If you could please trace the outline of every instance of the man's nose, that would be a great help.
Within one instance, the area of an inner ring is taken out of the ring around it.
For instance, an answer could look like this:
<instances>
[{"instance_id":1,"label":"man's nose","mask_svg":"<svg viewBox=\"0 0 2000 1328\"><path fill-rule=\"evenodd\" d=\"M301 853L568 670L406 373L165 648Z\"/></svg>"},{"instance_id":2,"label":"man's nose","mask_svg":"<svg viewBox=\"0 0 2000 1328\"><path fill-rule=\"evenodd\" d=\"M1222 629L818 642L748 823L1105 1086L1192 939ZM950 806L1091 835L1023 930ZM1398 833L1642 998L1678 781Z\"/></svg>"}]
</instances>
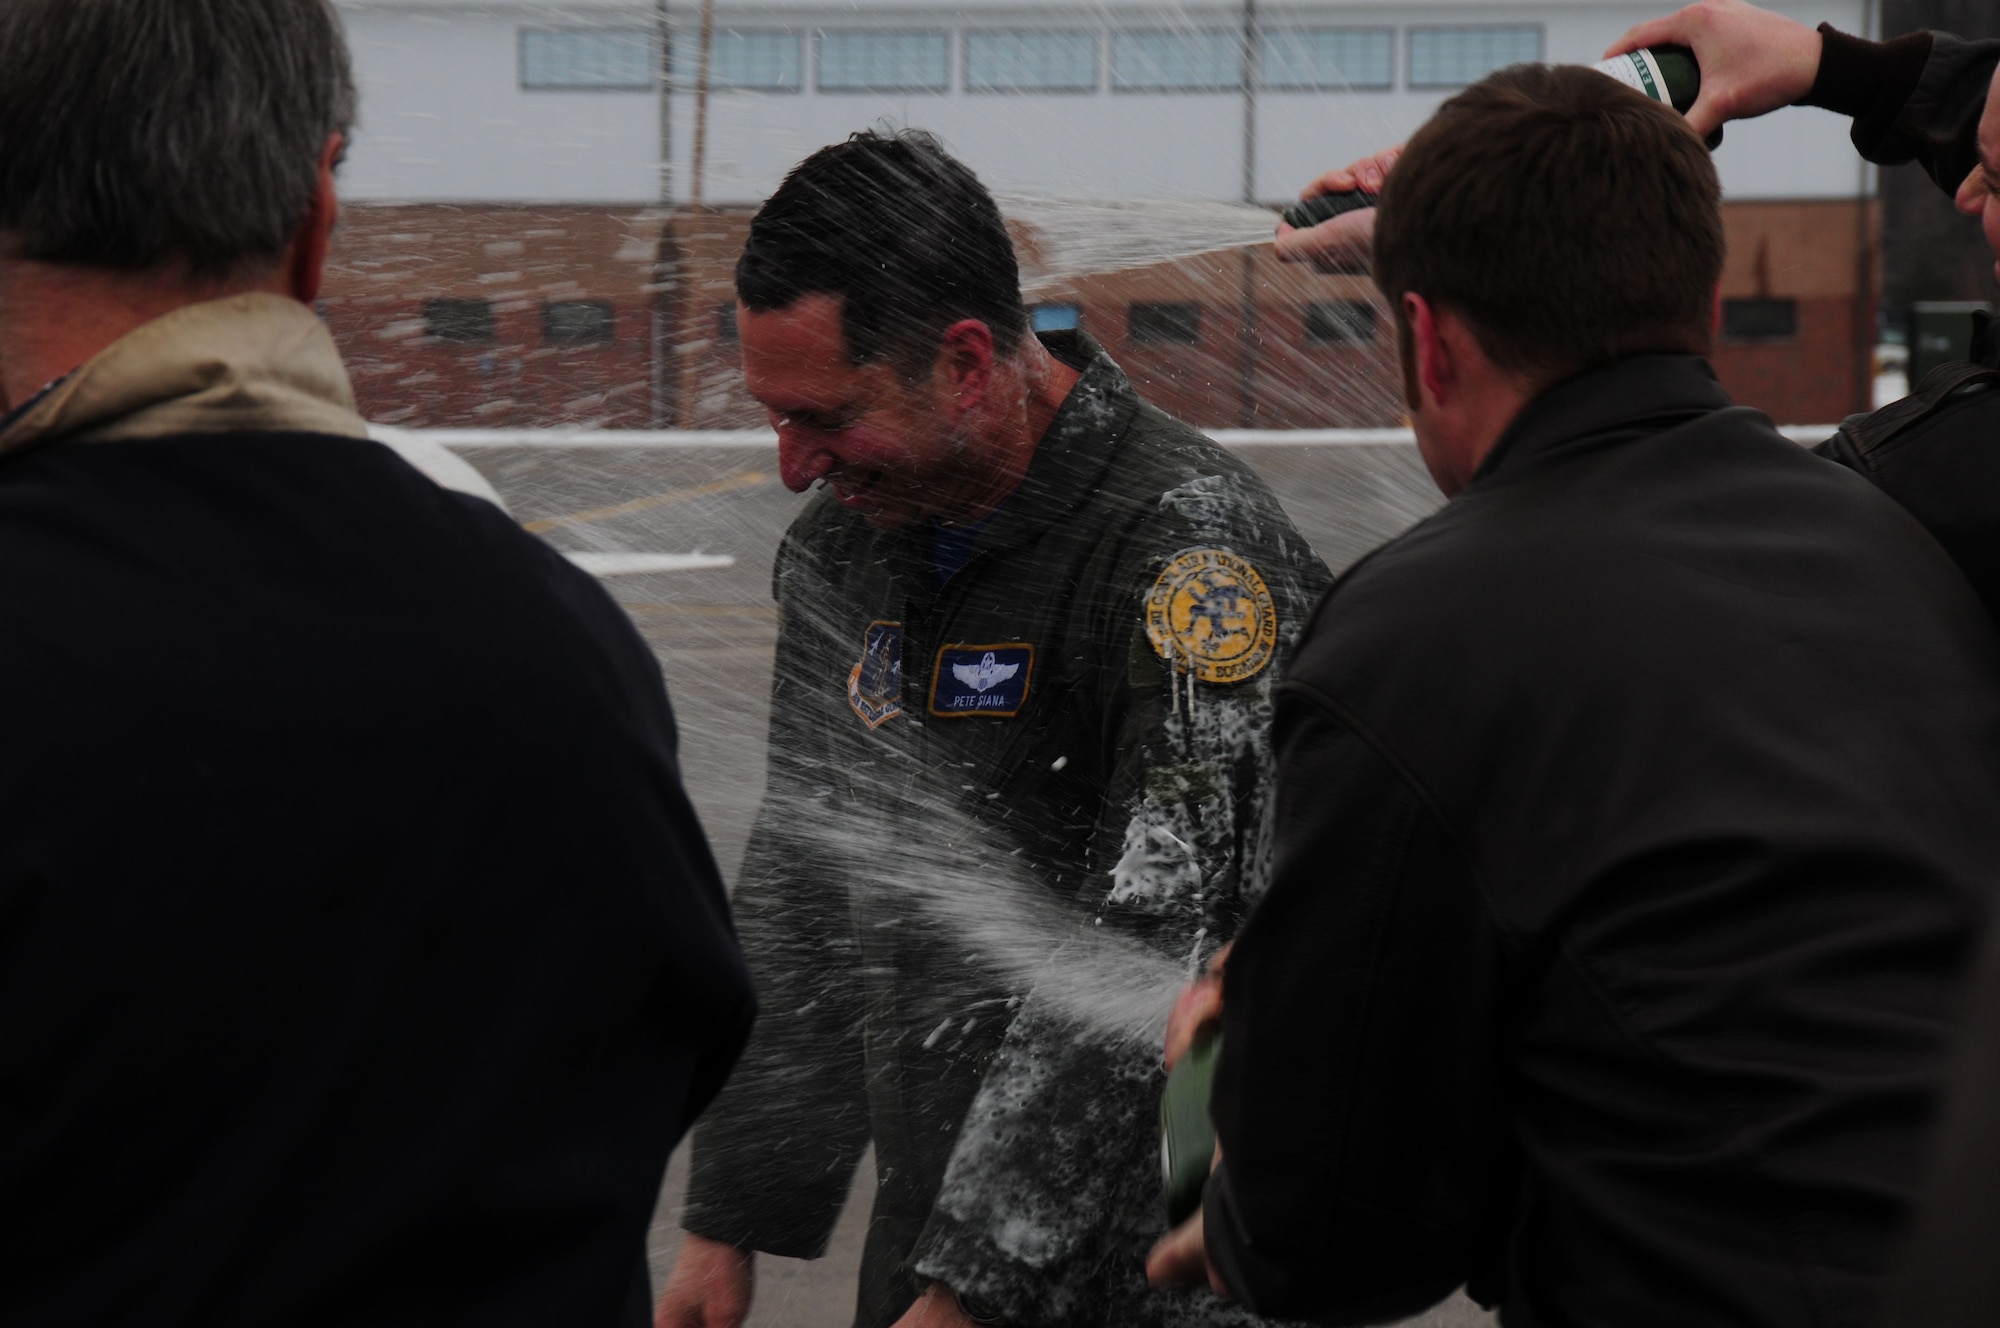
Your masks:
<instances>
[{"instance_id":1,"label":"man's nose","mask_svg":"<svg viewBox=\"0 0 2000 1328\"><path fill-rule=\"evenodd\" d=\"M1984 207L1988 190L1982 168L1975 166L1961 185L1954 198L1955 207L1962 213L1969 215L1979 215Z\"/></svg>"},{"instance_id":2,"label":"man's nose","mask_svg":"<svg viewBox=\"0 0 2000 1328\"><path fill-rule=\"evenodd\" d=\"M781 480L790 491L802 492L831 471L838 461L831 453L811 440L800 437L800 431L781 425L778 430L778 448Z\"/></svg>"}]
</instances>

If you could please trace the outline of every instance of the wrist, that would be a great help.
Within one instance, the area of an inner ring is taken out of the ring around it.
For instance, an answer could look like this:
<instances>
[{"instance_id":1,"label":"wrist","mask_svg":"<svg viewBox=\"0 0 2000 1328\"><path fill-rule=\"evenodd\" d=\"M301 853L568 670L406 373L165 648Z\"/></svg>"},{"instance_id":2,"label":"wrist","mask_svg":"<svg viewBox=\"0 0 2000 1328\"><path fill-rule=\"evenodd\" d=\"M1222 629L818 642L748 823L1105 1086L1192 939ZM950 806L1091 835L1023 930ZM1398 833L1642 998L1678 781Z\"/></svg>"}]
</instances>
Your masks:
<instances>
[{"instance_id":1,"label":"wrist","mask_svg":"<svg viewBox=\"0 0 2000 1328\"><path fill-rule=\"evenodd\" d=\"M1919 82L1933 43L1930 32L1916 32L1885 42L1875 42L1840 31L1823 22L1818 30L1821 41L1820 57L1811 87L1797 104L1818 107L1857 119L1896 113Z\"/></svg>"}]
</instances>

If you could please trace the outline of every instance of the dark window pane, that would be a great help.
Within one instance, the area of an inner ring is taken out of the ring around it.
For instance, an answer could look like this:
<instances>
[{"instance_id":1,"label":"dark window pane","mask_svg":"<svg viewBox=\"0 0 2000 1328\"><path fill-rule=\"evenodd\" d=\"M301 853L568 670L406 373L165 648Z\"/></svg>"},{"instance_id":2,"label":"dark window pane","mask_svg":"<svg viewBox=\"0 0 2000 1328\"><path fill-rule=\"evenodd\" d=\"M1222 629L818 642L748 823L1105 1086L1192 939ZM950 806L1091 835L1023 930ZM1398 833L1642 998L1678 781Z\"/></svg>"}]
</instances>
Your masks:
<instances>
[{"instance_id":1,"label":"dark window pane","mask_svg":"<svg viewBox=\"0 0 2000 1328\"><path fill-rule=\"evenodd\" d=\"M1311 343L1335 345L1357 345L1370 343L1375 339L1376 309L1373 304L1359 301L1313 302L1306 307L1304 323L1304 338Z\"/></svg>"},{"instance_id":2,"label":"dark window pane","mask_svg":"<svg viewBox=\"0 0 2000 1328\"><path fill-rule=\"evenodd\" d=\"M817 85L820 91L878 91L943 92L949 89L949 60L947 36L942 33L855 30L821 32L819 39Z\"/></svg>"},{"instance_id":3,"label":"dark window pane","mask_svg":"<svg viewBox=\"0 0 2000 1328\"><path fill-rule=\"evenodd\" d=\"M717 336L721 341L733 343L738 340L737 306L734 301L718 304L716 318Z\"/></svg>"},{"instance_id":4,"label":"dark window pane","mask_svg":"<svg viewBox=\"0 0 2000 1328\"><path fill-rule=\"evenodd\" d=\"M525 30L521 33L521 82L525 89L592 89L647 90L653 86L653 34L644 30L579 30L547 31Z\"/></svg>"},{"instance_id":5,"label":"dark window pane","mask_svg":"<svg viewBox=\"0 0 2000 1328\"><path fill-rule=\"evenodd\" d=\"M1389 29L1281 29L1264 33L1260 74L1265 88L1309 90L1388 89L1394 84L1394 31Z\"/></svg>"},{"instance_id":6,"label":"dark window pane","mask_svg":"<svg viewBox=\"0 0 2000 1328\"><path fill-rule=\"evenodd\" d=\"M608 301L554 301L543 305L542 327L544 344L556 346L579 346L609 343L615 340L613 305Z\"/></svg>"},{"instance_id":7,"label":"dark window pane","mask_svg":"<svg viewBox=\"0 0 2000 1328\"><path fill-rule=\"evenodd\" d=\"M1123 32L1113 34L1112 57L1113 88L1120 91L1212 91L1241 87L1243 74L1240 34L1227 30Z\"/></svg>"},{"instance_id":8,"label":"dark window pane","mask_svg":"<svg viewBox=\"0 0 2000 1328\"><path fill-rule=\"evenodd\" d=\"M439 340L461 344L487 344L496 340L492 307L489 301L482 299L441 298L428 300L423 305L426 334Z\"/></svg>"},{"instance_id":9,"label":"dark window pane","mask_svg":"<svg viewBox=\"0 0 2000 1328\"><path fill-rule=\"evenodd\" d=\"M999 31L976 31L967 34L965 49L965 85L969 91L1091 91L1097 87L1096 35L1088 33Z\"/></svg>"},{"instance_id":10,"label":"dark window pane","mask_svg":"<svg viewBox=\"0 0 2000 1328\"><path fill-rule=\"evenodd\" d=\"M1723 334L1726 339L1734 341L1789 341L1797 336L1797 305L1794 299L1764 298L1725 299L1723 313Z\"/></svg>"},{"instance_id":11,"label":"dark window pane","mask_svg":"<svg viewBox=\"0 0 2000 1328\"><path fill-rule=\"evenodd\" d=\"M709 85L716 90L753 90L777 92L798 92L802 86L801 35L795 31L719 28L713 34ZM675 81L680 91L693 90L699 78L699 38L691 35L674 42Z\"/></svg>"},{"instance_id":12,"label":"dark window pane","mask_svg":"<svg viewBox=\"0 0 2000 1328\"><path fill-rule=\"evenodd\" d=\"M1539 62L1542 58L1542 29L1538 26L1411 28L1408 33L1409 71L1408 83L1411 88L1453 88L1469 85L1502 68L1520 63Z\"/></svg>"},{"instance_id":13,"label":"dark window pane","mask_svg":"<svg viewBox=\"0 0 2000 1328\"><path fill-rule=\"evenodd\" d=\"M1140 344L1193 344L1200 338L1200 305L1190 302L1168 303L1134 303L1128 307L1128 340Z\"/></svg>"},{"instance_id":14,"label":"dark window pane","mask_svg":"<svg viewBox=\"0 0 2000 1328\"><path fill-rule=\"evenodd\" d=\"M1080 328L1080 308L1073 304L1038 304L1030 307L1031 328L1036 332L1049 331L1074 330Z\"/></svg>"}]
</instances>

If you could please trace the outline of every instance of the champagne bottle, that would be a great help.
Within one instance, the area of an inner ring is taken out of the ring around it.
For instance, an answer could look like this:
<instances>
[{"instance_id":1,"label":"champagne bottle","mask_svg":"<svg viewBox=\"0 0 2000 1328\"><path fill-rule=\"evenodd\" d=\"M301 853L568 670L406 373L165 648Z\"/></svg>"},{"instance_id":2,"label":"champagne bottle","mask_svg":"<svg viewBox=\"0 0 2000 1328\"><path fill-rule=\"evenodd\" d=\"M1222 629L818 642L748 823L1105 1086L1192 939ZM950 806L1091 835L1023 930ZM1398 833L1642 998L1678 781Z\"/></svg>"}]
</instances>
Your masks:
<instances>
[{"instance_id":1,"label":"champagne bottle","mask_svg":"<svg viewBox=\"0 0 2000 1328\"><path fill-rule=\"evenodd\" d=\"M1692 106L1700 91L1700 71L1692 50L1683 46L1660 46L1637 50L1596 64L1594 68L1654 100L1667 104L1683 114ZM1322 194L1286 207L1280 218L1295 229L1304 229L1350 211L1375 206L1376 194L1367 191L1357 190Z\"/></svg>"},{"instance_id":2,"label":"champagne bottle","mask_svg":"<svg viewBox=\"0 0 2000 1328\"><path fill-rule=\"evenodd\" d=\"M1209 1112L1209 1096L1221 1040L1219 1033L1209 1030L1198 1035L1170 1075L1162 1099L1160 1120L1162 1181L1169 1226L1178 1225L1197 1211L1213 1161L1215 1135Z\"/></svg>"}]
</instances>

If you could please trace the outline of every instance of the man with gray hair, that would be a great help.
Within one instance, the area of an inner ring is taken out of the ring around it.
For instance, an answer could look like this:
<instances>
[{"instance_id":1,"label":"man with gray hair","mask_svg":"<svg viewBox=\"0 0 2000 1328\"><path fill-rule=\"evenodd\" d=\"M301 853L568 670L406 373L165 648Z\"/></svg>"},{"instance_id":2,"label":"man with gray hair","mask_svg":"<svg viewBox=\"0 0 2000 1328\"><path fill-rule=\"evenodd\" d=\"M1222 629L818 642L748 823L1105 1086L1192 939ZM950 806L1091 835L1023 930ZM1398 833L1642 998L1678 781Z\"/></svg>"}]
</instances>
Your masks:
<instances>
[{"instance_id":1,"label":"man with gray hair","mask_svg":"<svg viewBox=\"0 0 2000 1328\"><path fill-rule=\"evenodd\" d=\"M0 1323L296 1326L309 1323L643 1324L649 1315L644 1236L668 1151L727 1074L753 1007L720 882L677 772L674 724L655 660L598 586L485 502L439 488L367 437L330 335L312 312L336 212L333 178L352 121L353 85L338 21L327 0L7 0L0 16L0 490L0 1047L0 1188L12 1218L0 1250Z\"/></svg>"}]
</instances>

